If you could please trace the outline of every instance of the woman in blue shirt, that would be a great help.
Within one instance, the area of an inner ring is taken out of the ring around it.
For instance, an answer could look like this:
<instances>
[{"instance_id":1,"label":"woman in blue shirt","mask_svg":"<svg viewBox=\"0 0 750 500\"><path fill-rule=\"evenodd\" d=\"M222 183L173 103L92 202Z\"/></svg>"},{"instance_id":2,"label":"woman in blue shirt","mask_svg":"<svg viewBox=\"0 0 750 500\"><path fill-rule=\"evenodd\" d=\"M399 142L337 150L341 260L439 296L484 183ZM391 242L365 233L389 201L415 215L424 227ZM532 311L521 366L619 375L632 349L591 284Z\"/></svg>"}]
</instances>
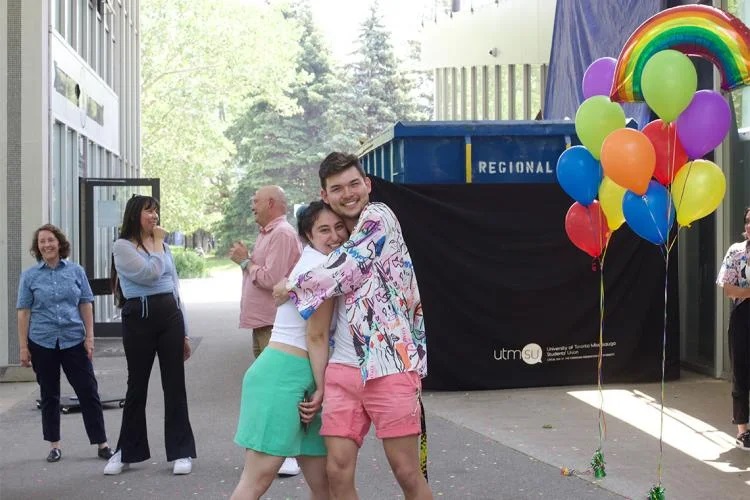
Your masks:
<instances>
[{"instance_id":1,"label":"woman in blue shirt","mask_svg":"<svg viewBox=\"0 0 750 500\"><path fill-rule=\"evenodd\" d=\"M94 347L93 314L93 294L82 266L67 260L71 247L64 234L54 225L46 224L35 231L30 249L31 254L36 258L37 264L25 270L20 277L17 303L18 331L21 365L32 366L40 387L43 436L52 446L46 461L55 463L61 459L60 438L60 372L61 367L78 397L86 431L91 444L98 444L98 457L108 459L113 455L107 443L102 408L92 362Z\"/></svg>"},{"instance_id":2,"label":"woman in blue shirt","mask_svg":"<svg viewBox=\"0 0 750 500\"><path fill-rule=\"evenodd\" d=\"M106 475L119 474L131 464L150 459L145 412L148 384L155 356L158 354L165 405L164 431L167 460L174 461L173 474L189 474L192 470L192 458L196 457L194 437L189 420L183 363L192 355L180 301L177 274L169 248L164 242L166 232L159 224L159 203L154 197L135 195L127 202L119 237L113 245L113 267L112 278L118 303L121 308L123 344L128 368L127 389L117 450L103 470Z\"/></svg>"}]
</instances>

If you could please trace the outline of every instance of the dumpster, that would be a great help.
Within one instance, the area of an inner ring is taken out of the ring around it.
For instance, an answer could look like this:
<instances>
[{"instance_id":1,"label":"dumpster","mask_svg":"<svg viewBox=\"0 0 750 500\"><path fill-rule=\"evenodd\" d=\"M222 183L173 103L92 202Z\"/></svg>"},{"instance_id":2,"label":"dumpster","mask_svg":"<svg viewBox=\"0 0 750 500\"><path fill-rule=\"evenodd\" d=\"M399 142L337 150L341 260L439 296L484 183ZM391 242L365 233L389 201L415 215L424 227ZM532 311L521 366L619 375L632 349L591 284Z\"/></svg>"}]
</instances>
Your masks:
<instances>
[{"instance_id":1,"label":"dumpster","mask_svg":"<svg viewBox=\"0 0 750 500\"><path fill-rule=\"evenodd\" d=\"M459 184L472 183L483 184L556 183L555 167L559 156L570 144L578 144L573 120L559 121L471 121L399 122L364 145L358 154L366 173L394 183L405 184Z\"/></svg>"},{"instance_id":2,"label":"dumpster","mask_svg":"<svg viewBox=\"0 0 750 500\"><path fill-rule=\"evenodd\" d=\"M662 365L662 340L665 334L665 263L658 248L633 234L625 225L618 230L607 251L607 273L569 241L564 228L565 215L573 201L557 184L555 170L558 157L569 144L577 144L573 121L514 122L400 122L362 147L358 155L371 180L371 200L386 203L397 215L419 281L428 349L428 375L422 387L432 390L477 390L596 383L600 361L602 378L611 384L655 381L679 377L679 326L677 321L676 258L670 266L666 359ZM602 278L605 282L603 344L599 346Z\"/></svg>"}]
</instances>

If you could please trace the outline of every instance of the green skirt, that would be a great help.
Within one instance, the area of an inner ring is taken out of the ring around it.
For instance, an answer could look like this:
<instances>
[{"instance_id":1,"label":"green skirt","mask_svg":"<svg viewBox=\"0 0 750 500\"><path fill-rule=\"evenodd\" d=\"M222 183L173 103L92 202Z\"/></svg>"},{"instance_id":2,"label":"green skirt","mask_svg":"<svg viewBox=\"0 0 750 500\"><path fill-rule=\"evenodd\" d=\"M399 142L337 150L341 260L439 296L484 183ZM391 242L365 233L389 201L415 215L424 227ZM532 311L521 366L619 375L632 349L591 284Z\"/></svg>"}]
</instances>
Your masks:
<instances>
[{"instance_id":1,"label":"green skirt","mask_svg":"<svg viewBox=\"0 0 750 500\"><path fill-rule=\"evenodd\" d=\"M246 372L243 380L240 410L236 434L234 439L235 443L242 447L271 455L284 457L307 456L325 456L327 452L323 439L320 435L321 418L319 412L305 430L299 418L298 404L303 400L305 393L312 394L316 388L309 360L271 348L266 348Z\"/></svg>"}]
</instances>

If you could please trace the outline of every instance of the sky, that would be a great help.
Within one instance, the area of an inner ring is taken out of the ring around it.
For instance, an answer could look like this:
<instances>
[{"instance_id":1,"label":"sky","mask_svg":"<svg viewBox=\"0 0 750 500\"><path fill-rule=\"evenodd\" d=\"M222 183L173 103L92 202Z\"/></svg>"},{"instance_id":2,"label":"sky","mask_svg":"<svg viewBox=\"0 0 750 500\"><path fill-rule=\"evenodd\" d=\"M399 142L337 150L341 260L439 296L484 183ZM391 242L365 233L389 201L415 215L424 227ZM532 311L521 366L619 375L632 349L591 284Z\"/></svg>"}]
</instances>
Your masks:
<instances>
[{"instance_id":1,"label":"sky","mask_svg":"<svg viewBox=\"0 0 750 500\"><path fill-rule=\"evenodd\" d=\"M314 19L328 41L333 56L336 61L345 61L354 48L354 43L359 33L359 27L369 12L370 0L311 0ZM418 38L423 14L427 11L425 6L431 4L430 0L379 0L380 8L385 26L392 32L394 45L400 57L405 57L399 50L407 40Z\"/></svg>"}]
</instances>

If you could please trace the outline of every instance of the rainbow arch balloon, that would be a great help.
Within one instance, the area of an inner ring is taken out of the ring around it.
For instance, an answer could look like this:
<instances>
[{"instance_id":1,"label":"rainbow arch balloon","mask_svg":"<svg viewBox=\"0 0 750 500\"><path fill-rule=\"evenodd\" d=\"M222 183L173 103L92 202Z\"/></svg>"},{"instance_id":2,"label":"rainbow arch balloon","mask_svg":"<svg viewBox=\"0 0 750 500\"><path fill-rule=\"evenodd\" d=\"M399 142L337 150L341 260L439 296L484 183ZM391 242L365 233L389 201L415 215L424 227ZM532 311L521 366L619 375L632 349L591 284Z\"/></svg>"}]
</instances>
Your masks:
<instances>
[{"instance_id":1,"label":"rainbow arch balloon","mask_svg":"<svg viewBox=\"0 0 750 500\"><path fill-rule=\"evenodd\" d=\"M683 5L661 11L647 20L633 32L624 46L618 58L610 97L613 102L636 102L644 100L641 88L641 75L646 62L657 52L668 49L676 50L690 56L698 56L711 61L720 71L722 79L722 88L727 91L750 84L750 29L741 21L727 12L706 5Z\"/></svg>"}]
</instances>

